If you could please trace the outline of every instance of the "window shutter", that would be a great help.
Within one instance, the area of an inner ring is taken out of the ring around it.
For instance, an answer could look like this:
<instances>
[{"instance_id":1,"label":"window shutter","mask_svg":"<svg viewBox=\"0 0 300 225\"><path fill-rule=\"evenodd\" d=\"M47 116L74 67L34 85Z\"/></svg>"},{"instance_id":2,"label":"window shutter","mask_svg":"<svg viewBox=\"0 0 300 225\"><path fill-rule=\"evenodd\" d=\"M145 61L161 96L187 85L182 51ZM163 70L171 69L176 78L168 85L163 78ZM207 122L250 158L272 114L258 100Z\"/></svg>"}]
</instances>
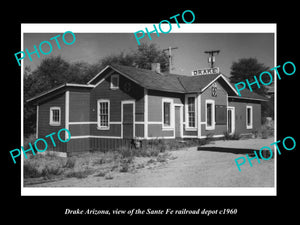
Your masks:
<instances>
[{"instance_id":1,"label":"window shutter","mask_svg":"<svg viewBox=\"0 0 300 225\"><path fill-rule=\"evenodd\" d=\"M227 109L226 105L216 105L215 108L215 119L216 125L226 125L227 121Z\"/></svg>"}]
</instances>

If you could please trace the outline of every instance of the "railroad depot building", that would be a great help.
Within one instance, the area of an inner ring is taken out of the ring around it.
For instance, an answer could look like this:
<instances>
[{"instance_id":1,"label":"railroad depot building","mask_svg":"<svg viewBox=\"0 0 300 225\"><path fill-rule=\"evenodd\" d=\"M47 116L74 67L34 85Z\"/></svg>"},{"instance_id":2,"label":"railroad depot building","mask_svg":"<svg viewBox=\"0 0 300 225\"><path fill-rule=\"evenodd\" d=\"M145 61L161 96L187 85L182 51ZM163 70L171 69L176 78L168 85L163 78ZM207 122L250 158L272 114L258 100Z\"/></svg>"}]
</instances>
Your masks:
<instances>
[{"instance_id":1,"label":"railroad depot building","mask_svg":"<svg viewBox=\"0 0 300 225\"><path fill-rule=\"evenodd\" d=\"M155 139L196 138L200 139L210 135L214 137L222 137L226 132L230 134L248 134L261 128L261 102L267 99L244 88L239 97L234 87L225 76L217 71L203 75L188 76L172 74L162 74L159 70L159 64L152 64L152 70L143 69L113 64L107 66L95 76L86 84L64 84L28 100L36 105L37 112L36 133L37 138L43 137L62 128L67 128L71 134L71 140L54 150L71 154L78 152L93 150L105 150L117 147L123 143L128 143L135 139L148 140Z\"/></svg>"}]
</instances>

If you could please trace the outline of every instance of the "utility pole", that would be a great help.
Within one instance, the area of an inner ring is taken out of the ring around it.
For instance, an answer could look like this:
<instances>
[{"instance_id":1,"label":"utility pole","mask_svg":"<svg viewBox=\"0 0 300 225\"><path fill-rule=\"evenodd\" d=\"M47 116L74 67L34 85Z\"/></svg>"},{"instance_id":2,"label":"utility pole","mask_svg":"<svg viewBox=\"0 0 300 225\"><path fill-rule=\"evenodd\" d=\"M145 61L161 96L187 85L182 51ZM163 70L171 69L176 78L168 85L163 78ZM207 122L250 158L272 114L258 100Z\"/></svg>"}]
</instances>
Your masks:
<instances>
[{"instance_id":1,"label":"utility pole","mask_svg":"<svg viewBox=\"0 0 300 225\"><path fill-rule=\"evenodd\" d=\"M220 50L213 50L211 51L206 51L203 53L209 54L208 62L210 63L212 69L214 66L215 59L214 55L215 53L218 54L219 54Z\"/></svg>"},{"instance_id":2,"label":"utility pole","mask_svg":"<svg viewBox=\"0 0 300 225\"><path fill-rule=\"evenodd\" d=\"M171 70L172 56L172 52L170 52L174 49L178 49L178 47L172 47L170 45L168 49L163 49L163 53L165 51L169 51L168 56L169 54L169 73L171 73L172 68Z\"/></svg>"}]
</instances>

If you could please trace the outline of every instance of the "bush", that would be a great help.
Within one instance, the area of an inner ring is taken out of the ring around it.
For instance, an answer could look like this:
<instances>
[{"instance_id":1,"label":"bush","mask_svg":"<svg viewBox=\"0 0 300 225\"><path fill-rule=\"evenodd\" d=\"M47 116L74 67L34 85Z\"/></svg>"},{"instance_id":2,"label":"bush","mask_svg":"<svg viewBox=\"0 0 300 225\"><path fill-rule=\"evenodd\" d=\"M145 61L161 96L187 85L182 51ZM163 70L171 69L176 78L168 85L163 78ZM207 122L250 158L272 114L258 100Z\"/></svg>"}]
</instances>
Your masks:
<instances>
[{"instance_id":1,"label":"bush","mask_svg":"<svg viewBox=\"0 0 300 225\"><path fill-rule=\"evenodd\" d=\"M232 134L234 135L228 133L227 131L223 133L224 135L224 140L239 140L241 138L240 134L236 133Z\"/></svg>"},{"instance_id":2,"label":"bush","mask_svg":"<svg viewBox=\"0 0 300 225\"><path fill-rule=\"evenodd\" d=\"M118 171L123 172L128 172L130 165L129 163L122 163L121 166L120 170Z\"/></svg>"},{"instance_id":3,"label":"bush","mask_svg":"<svg viewBox=\"0 0 300 225\"><path fill-rule=\"evenodd\" d=\"M131 149L127 147L123 146L119 148L118 150L119 154L120 152L121 158L133 157L133 155L134 149Z\"/></svg>"},{"instance_id":4,"label":"bush","mask_svg":"<svg viewBox=\"0 0 300 225\"><path fill-rule=\"evenodd\" d=\"M70 169L75 167L76 159L72 157L71 157L69 158L68 158L64 166L66 168L70 168Z\"/></svg>"},{"instance_id":5,"label":"bush","mask_svg":"<svg viewBox=\"0 0 300 225\"><path fill-rule=\"evenodd\" d=\"M157 160L159 162L166 162L168 157L169 157L169 154L167 153L162 154L158 155Z\"/></svg>"},{"instance_id":6,"label":"bush","mask_svg":"<svg viewBox=\"0 0 300 225\"><path fill-rule=\"evenodd\" d=\"M24 140L23 145L24 149L26 149L30 146L27 145L30 143L33 145L37 138L36 139L36 134L30 134L26 139L24 136Z\"/></svg>"},{"instance_id":7,"label":"bush","mask_svg":"<svg viewBox=\"0 0 300 225\"><path fill-rule=\"evenodd\" d=\"M231 140L239 140L241 137L241 135L237 133L234 133L231 138Z\"/></svg>"},{"instance_id":8,"label":"bush","mask_svg":"<svg viewBox=\"0 0 300 225\"><path fill-rule=\"evenodd\" d=\"M211 133L207 134L206 139L205 137L206 144L209 144L212 140L213 142L213 135L214 134Z\"/></svg>"},{"instance_id":9,"label":"bush","mask_svg":"<svg viewBox=\"0 0 300 225\"><path fill-rule=\"evenodd\" d=\"M103 177L105 176L107 172L105 171L101 171L94 176Z\"/></svg>"},{"instance_id":10,"label":"bush","mask_svg":"<svg viewBox=\"0 0 300 225\"><path fill-rule=\"evenodd\" d=\"M268 137L268 130L265 128L263 128L261 132L262 138L263 139L267 139Z\"/></svg>"},{"instance_id":11,"label":"bush","mask_svg":"<svg viewBox=\"0 0 300 225\"><path fill-rule=\"evenodd\" d=\"M113 173L108 173L105 175L105 179L113 179L114 178L112 174Z\"/></svg>"},{"instance_id":12,"label":"bush","mask_svg":"<svg viewBox=\"0 0 300 225\"><path fill-rule=\"evenodd\" d=\"M41 177L42 175L40 171L39 172L37 163L30 162L29 160L25 160L24 163L23 172L24 170L24 178L34 178Z\"/></svg>"},{"instance_id":13,"label":"bush","mask_svg":"<svg viewBox=\"0 0 300 225\"><path fill-rule=\"evenodd\" d=\"M48 179L52 177L52 176L56 176L62 174L63 170L60 166L56 165L52 165L52 166L47 165L45 166L47 167L43 168L42 173L41 173L43 177Z\"/></svg>"},{"instance_id":14,"label":"bush","mask_svg":"<svg viewBox=\"0 0 300 225\"><path fill-rule=\"evenodd\" d=\"M231 136L228 132L229 131L225 131L224 133L223 131L224 136L224 140L230 140Z\"/></svg>"},{"instance_id":15,"label":"bush","mask_svg":"<svg viewBox=\"0 0 300 225\"><path fill-rule=\"evenodd\" d=\"M93 172L89 169L85 169L85 170L72 171L66 174L66 177L72 178L70 177L75 177L80 179L85 178Z\"/></svg>"}]
</instances>

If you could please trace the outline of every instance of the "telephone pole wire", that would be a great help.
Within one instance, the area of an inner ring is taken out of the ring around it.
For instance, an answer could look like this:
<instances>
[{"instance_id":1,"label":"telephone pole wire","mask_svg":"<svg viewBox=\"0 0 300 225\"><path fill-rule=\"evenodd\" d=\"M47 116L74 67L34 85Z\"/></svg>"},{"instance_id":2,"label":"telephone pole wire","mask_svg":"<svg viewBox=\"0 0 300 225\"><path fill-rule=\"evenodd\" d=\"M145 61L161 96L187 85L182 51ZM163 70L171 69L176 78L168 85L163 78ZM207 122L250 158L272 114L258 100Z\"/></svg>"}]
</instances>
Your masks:
<instances>
[{"instance_id":1,"label":"telephone pole wire","mask_svg":"<svg viewBox=\"0 0 300 225\"><path fill-rule=\"evenodd\" d=\"M203 53L209 54L208 63L210 63L211 68L215 67L214 66L215 58L214 54L217 53L215 54L219 54L220 50L213 50L211 51L206 51Z\"/></svg>"},{"instance_id":2,"label":"telephone pole wire","mask_svg":"<svg viewBox=\"0 0 300 225\"><path fill-rule=\"evenodd\" d=\"M171 73L172 67L171 69L172 59L172 50L177 49L179 48L177 47L172 47L170 45L168 49L163 49L163 52L166 51L170 52L168 53L169 57L168 55L169 59L169 73Z\"/></svg>"}]
</instances>

